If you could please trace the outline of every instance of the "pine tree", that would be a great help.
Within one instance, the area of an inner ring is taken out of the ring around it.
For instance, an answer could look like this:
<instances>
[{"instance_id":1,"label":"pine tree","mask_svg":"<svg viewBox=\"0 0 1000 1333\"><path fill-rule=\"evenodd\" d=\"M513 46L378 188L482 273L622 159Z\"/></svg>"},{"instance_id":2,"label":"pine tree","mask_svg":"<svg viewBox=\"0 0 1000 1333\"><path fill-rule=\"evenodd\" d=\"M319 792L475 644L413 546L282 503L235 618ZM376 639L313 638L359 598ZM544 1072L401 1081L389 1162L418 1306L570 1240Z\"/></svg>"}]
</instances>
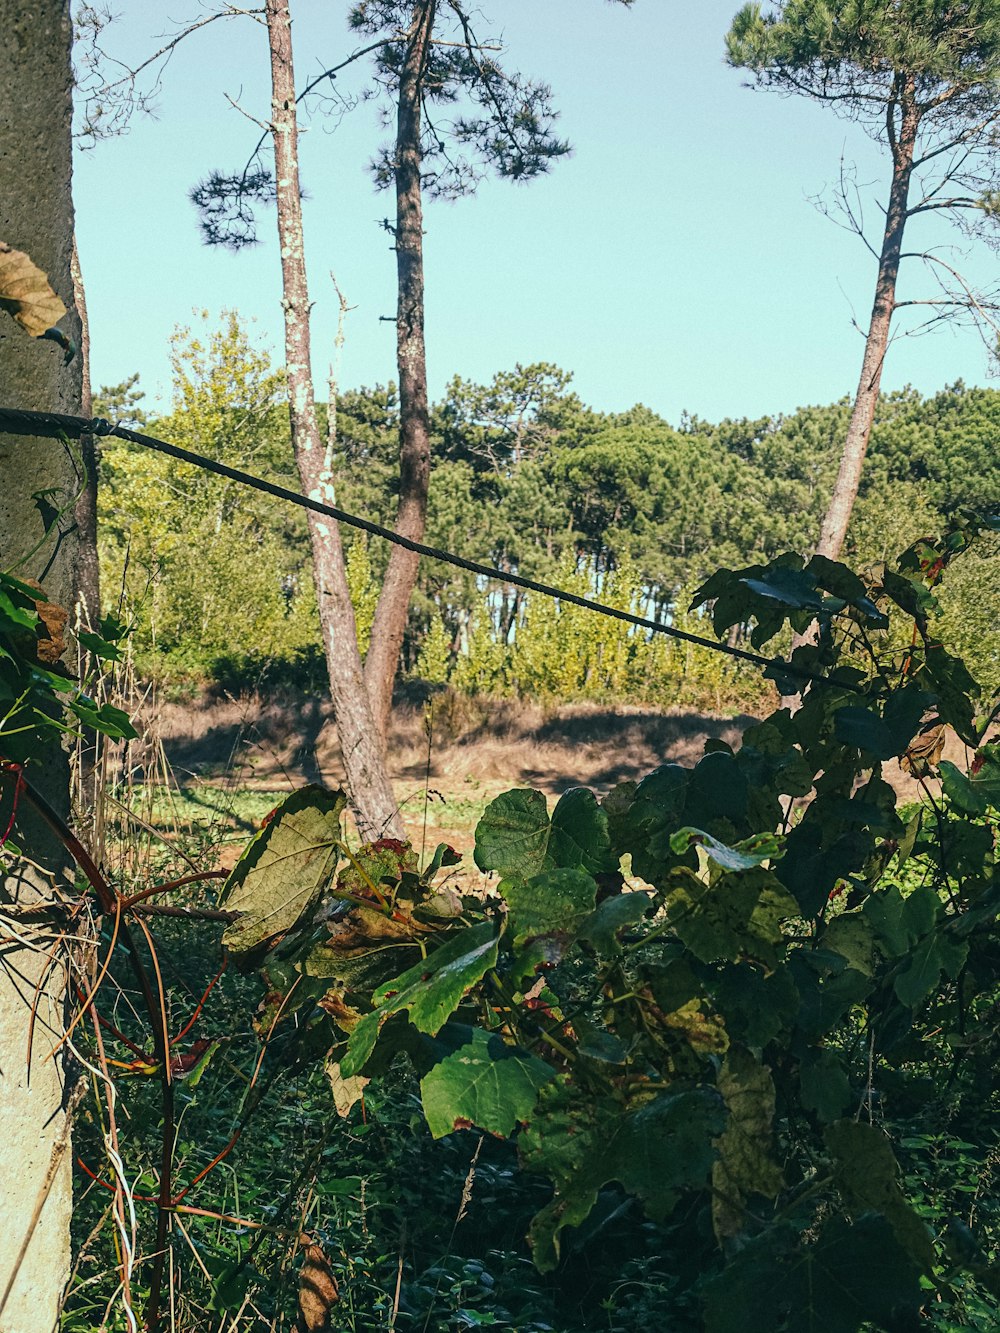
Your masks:
<instances>
[{"instance_id":1,"label":"pine tree","mask_svg":"<svg viewBox=\"0 0 1000 1333\"><path fill-rule=\"evenodd\" d=\"M983 303L939 256L923 255L942 280L943 295L925 302L897 301L896 291L906 225L917 215L939 211L980 231L996 228L992 206L997 184L994 150L1000 125L1000 0L781 0L764 13L759 3L746 4L736 16L726 41L729 64L752 71L756 85L809 97L858 122L889 151L892 168L880 249L874 297L861 372L838 474L821 529L817 552L834 559L840 552L857 493L877 402L894 313L904 305L932 305L936 318L963 310L982 316Z\"/></svg>"}]
</instances>

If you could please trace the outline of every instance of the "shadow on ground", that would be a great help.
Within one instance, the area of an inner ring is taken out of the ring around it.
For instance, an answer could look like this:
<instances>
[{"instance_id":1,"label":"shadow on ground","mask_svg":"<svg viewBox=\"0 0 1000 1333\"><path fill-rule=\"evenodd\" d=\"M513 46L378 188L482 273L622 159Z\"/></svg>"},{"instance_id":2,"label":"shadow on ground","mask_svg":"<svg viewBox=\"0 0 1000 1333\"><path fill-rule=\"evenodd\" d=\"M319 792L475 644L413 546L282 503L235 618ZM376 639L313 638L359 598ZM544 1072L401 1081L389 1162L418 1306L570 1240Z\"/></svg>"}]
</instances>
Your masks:
<instances>
[{"instance_id":1,"label":"shadow on ground","mask_svg":"<svg viewBox=\"0 0 1000 1333\"><path fill-rule=\"evenodd\" d=\"M547 711L532 703L456 699L441 695L422 708L404 701L395 711L389 739L390 770L397 781L451 788L457 783L518 785L524 782L557 792L578 784L607 788L620 781L637 778L662 762L696 763L709 736L735 745L751 717L724 718L693 712L573 704ZM292 696L265 699L255 695L239 698L206 696L184 704L166 703L157 710L156 724L168 763L181 781L237 776L244 784L268 786L312 782L339 783L344 779L329 704L314 697Z\"/></svg>"}]
</instances>

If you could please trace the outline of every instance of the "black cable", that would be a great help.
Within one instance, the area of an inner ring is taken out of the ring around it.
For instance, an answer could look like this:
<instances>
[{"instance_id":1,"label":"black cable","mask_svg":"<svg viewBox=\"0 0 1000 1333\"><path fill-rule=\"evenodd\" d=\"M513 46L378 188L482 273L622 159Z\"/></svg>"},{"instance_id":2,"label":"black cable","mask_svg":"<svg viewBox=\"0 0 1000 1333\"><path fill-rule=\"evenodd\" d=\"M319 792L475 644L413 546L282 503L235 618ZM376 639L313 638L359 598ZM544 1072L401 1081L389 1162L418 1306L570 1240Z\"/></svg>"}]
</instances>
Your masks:
<instances>
[{"instance_id":1,"label":"black cable","mask_svg":"<svg viewBox=\"0 0 1000 1333\"><path fill-rule=\"evenodd\" d=\"M327 517L427 557L491 580L514 585L623 622L817 684L833 684L859 693L856 684L816 675L781 658L772 658L670 626L495 567L484 565L405 537L388 528L175 445L98 418L92 420L63 414L36 412L0 407L0 429L11 428L8 433L57 438L64 436L74 438L88 434L100 437L116 437L167 455L282 500Z\"/></svg>"}]
</instances>

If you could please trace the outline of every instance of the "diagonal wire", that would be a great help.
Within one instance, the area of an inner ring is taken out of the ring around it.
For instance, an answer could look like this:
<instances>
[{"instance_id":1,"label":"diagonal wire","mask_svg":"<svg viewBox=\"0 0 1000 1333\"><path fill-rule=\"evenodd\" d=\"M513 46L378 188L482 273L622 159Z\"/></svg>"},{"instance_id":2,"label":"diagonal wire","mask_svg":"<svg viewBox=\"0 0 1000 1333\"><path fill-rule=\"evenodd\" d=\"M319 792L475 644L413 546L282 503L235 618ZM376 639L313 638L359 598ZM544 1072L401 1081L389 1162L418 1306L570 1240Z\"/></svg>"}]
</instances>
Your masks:
<instances>
[{"instance_id":1,"label":"diagonal wire","mask_svg":"<svg viewBox=\"0 0 1000 1333\"><path fill-rule=\"evenodd\" d=\"M769 657L625 611L557 587L463 557L405 537L387 527L181 447L99 418L89 419L68 415L0 407L0 430L10 433L53 438L75 438L88 434L101 437L115 437L161 453L292 504L327 517L428 558L445 563L487 579L512 585L660 634L816 684L835 685L855 693L860 692L858 686L850 682L817 675L782 658Z\"/></svg>"}]
</instances>

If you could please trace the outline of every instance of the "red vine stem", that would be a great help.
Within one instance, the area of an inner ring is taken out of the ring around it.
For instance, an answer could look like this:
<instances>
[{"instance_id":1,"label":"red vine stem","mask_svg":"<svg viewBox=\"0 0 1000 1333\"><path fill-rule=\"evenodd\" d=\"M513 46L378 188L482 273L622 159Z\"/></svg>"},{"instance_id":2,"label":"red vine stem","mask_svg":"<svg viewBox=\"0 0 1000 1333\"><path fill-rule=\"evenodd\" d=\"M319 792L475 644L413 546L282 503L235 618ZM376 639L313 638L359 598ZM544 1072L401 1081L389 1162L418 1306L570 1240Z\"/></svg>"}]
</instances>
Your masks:
<instances>
[{"instance_id":1,"label":"red vine stem","mask_svg":"<svg viewBox=\"0 0 1000 1333\"><path fill-rule=\"evenodd\" d=\"M220 870L193 873L165 883L148 888L135 894L122 899L122 906L130 907L149 898L162 893L166 893L191 883L213 879L228 879L228 872Z\"/></svg>"},{"instance_id":2,"label":"red vine stem","mask_svg":"<svg viewBox=\"0 0 1000 1333\"><path fill-rule=\"evenodd\" d=\"M177 1035L170 1039L169 1045L174 1045L186 1036L197 1020L212 990L226 969L228 962L228 957L224 957L221 967L209 984L197 1005L190 1019Z\"/></svg>"},{"instance_id":3,"label":"red vine stem","mask_svg":"<svg viewBox=\"0 0 1000 1333\"><path fill-rule=\"evenodd\" d=\"M16 778L11 813L5 830L0 839L0 847L6 844L13 829L18 809L20 795L23 791L25 782L22 765L11 761L1 760L0 767L3 771L16 773Z\"/></svg>"}]
</instances>

